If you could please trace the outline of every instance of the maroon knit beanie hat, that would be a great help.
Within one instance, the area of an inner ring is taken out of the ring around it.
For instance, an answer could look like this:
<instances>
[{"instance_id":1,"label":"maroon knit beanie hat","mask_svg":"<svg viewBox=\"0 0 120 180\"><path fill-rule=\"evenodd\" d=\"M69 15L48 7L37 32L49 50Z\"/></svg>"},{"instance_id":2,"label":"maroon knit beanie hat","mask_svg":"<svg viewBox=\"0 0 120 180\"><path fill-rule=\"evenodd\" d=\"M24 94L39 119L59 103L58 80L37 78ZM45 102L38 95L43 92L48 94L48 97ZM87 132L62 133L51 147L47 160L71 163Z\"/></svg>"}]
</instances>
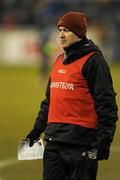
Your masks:
<instances>
[{"instance_id":1,"label":"maroon knit beanie hat","mask_svg":"<svg viewBox=\"0 0 120 180\"><path fill-rule=\"evenodd\" d=\"M86 16L84 13L72 12L68 12L70 13L67 13L59 19L58 23L58 27L61 26L62 26L68 29L74 33L81 38L82 37L86 36L87 23Z\"/></svg>"}]
</instances>

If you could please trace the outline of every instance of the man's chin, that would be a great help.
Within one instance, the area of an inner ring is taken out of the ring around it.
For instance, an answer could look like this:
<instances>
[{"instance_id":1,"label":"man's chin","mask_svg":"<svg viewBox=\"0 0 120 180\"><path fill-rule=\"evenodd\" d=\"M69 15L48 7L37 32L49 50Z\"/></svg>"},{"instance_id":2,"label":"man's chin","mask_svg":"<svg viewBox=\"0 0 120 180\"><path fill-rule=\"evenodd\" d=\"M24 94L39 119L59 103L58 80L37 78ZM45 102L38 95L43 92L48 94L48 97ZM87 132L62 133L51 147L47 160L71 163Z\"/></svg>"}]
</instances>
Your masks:
<instances>
[{"instance_id":1,"label":"man's chin","mask_svg":"<svg viewBox=\"0 0 120 180\"><path fill-rule=\"evenodd\" d=\"M68 46L68 44L61 43L62 48L67 48Z\"/></svg>"}]
</instances>

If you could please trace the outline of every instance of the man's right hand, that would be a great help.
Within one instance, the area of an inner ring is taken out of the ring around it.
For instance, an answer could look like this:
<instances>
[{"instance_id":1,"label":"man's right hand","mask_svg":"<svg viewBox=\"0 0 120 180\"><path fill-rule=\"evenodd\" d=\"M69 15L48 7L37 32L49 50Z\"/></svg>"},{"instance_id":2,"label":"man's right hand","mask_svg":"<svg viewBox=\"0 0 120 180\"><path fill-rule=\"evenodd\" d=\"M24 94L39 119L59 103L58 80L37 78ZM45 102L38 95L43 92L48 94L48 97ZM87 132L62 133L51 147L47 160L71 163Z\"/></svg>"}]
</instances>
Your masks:
<instances>
[{"instance_id":1,"label":"man's right hand","mask_svg":"<svg viewBox=\"0 0 120 180\"><path fill-rule=\"evenodd\" d=\"M26 140L29 140L30 141L29 146L32 147L35 142L39 139L41 133L39 129L36 128L32 129L32 131L26 136Z\"/></svg>"}]
</instances>

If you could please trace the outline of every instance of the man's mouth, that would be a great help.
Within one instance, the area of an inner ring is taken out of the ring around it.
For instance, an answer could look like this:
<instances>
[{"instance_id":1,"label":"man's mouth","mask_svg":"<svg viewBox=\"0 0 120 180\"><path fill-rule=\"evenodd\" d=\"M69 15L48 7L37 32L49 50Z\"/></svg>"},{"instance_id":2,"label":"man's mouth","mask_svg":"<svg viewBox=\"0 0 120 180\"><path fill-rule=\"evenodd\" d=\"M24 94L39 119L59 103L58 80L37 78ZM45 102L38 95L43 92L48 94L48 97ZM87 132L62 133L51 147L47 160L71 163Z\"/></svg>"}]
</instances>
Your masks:
<instances>
[{"instance_id":1,"label":"man's mouth","mask_svg":"<svg viewBox=\"0 0 120 180\"><path fill-rule=\"evenodd\" d=\"M61 43L62 44L66 43L66 40L62 40L60 41Z\"/></svg>"}]
</instances>

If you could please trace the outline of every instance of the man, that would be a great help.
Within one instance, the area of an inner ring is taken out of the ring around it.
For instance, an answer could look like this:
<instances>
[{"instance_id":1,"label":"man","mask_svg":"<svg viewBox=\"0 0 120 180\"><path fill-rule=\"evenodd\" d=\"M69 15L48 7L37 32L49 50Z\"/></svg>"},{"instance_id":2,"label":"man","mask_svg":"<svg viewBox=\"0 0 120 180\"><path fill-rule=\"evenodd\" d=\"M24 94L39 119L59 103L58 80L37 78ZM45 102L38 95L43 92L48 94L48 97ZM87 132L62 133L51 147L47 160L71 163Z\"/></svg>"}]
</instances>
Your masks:
<instances>
[{"instance_id":1,"label":"man","mask_svg":"<svg viewBox=\"0 0 120 180\"><path fill-rule=\"evenodd\" d=\"M98 160L108 159L110 152L110 147L116 129L117 113L117 107L115 98L116 94L113 88L112 81L109 68L100 50L92 41L87 39L86 35L87 23L85 13L69 12L59 19L58 24L59 36L60 42L65 52L59 56L55 62L51 73L46 92L46 98L42 101L40 110L37 117L33 128L26 138L30 140L30 147L38 139L41 133L45 131L45 139L47 142L45 149L43 161L43 180L96 180Z\"/></svg>"}]
</instances>

